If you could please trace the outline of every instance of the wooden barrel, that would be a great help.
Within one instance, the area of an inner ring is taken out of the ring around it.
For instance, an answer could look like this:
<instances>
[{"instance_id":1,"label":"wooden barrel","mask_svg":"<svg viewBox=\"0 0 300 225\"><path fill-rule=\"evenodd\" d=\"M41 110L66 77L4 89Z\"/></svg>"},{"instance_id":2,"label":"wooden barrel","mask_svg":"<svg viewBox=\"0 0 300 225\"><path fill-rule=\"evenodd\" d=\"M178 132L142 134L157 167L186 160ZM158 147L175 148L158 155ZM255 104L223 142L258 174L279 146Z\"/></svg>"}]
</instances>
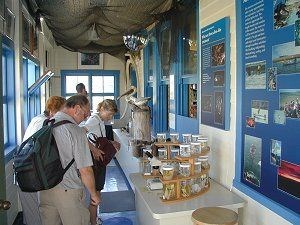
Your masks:
<instances>
[{"instance_id":1,"label":"wooden barrel","mask_svg":"<svg viewBox=\"0 0 300 225\"><path fill-rule=\"evenodd\" d=\"M238 220L238 214L232 210L226 208L216 207L203 207L205 208L200 208L196 210L192 213L192 220L194 224L195 225L233 225L237 224Z\"/></svg>"},{"instance_id":2,"label":"wooden barrel","mask_svg":"<svg viewBox=\"0 0 300 225\"><path fill-rule=\"evenodd\" d=\"M150 117L150 112L149 107L144 107L143 109L139 109L137 108L133 110L132 115L132 122L133 136L134 140L145 141L151 141L151 136Z\"/></svg>"}]
</instances>

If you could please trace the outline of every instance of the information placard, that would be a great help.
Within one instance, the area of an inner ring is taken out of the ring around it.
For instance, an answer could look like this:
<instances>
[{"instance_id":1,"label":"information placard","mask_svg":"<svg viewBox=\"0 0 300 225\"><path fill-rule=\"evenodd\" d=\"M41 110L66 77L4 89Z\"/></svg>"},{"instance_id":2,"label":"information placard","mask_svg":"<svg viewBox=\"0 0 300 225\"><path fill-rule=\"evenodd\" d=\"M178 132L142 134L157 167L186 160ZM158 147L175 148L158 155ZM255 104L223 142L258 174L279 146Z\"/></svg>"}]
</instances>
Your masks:
<instances>
[{"instance_id":1,"label":"information placard","mask_svg":"<svg viewBox=\"0 0 300 225\"><path fill-rule=\"evenodd\" d=\"M275 1L265 0L242 0L238 12L240 20L236 21L241 30L241 40L238 44L241 51L240 68L237 72L237 79L242 79L242 120L242 149L241 182L279 204L299 214L300 210L300 146L299 142L300 134L300 0L279 0Z\"/></svg>"},{"instance_id":2,"label":"information placard","mask_svg":"<svg viewBox=\"0 0 300 225\"><path fill-rule=\"evenodd\" d=\"M230 76L229 72L230 60L229 51L230 53L229 38L229 18L227 17L201 29L201 104L201 123L204 124L222 129L229 130L230 84Z\"/></svg>"}]
</instances>

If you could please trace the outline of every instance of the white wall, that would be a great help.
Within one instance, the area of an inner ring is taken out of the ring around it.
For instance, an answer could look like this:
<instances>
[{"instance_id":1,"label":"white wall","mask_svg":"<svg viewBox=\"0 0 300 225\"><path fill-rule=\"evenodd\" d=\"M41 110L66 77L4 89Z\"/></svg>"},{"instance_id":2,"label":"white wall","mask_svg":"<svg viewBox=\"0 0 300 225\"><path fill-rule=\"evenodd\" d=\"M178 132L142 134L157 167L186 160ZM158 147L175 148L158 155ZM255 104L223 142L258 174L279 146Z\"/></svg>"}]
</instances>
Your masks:
<instances>
[{"instance_id":1,"label":"white wall","mask_svg":"<svg viewBox=\"0 0 300 225\"><path fill-rule=\"evenodd\" d=\"M55 75L51 82L51 93L61 94L61 82L60 75L61 70L77 70L78 66L78 53L69 51L61 47L55 47L54 52L54 69ZM120 94L124 92L128 89L125 84L126 83L125 68L125 62L117 58L105 53L103 61L103 70L120 70L119 84L119 88ZM125 126L128 120L125 117L122 121L116 119L115 121L114 127L120 127ZM122 114L125 106L123 98L120 103L120 108L119 110ZM125 55L124 58L125 60Z\"/></svg>"},{"instance_id":2,"label":"white wall","mask_svg":"<svg viewBox=\"0 0 300 225\"><path fill-rule=\"evenodd\" d=\"M235 172L235 153L236 131L236 21L235 0L200 0L200 23L202 28L224 17L230 17L230 47L231 45L230 53L231 67L230 71L231 75L231 82L230 86L231 92L230 102L231 106L230 111L230 130L226 131L207 126L200 124L200 132L207 136L208 136L209 144L212 150L210 154L210 163L211 165L210 176L225 186L229 188L231 187ZM248 202L244 209L243 222L244 225L268 225L272 224L281 225L291 224L265 207L237 190L233 190L243 197Z\"/></svg>"}]
</instances>

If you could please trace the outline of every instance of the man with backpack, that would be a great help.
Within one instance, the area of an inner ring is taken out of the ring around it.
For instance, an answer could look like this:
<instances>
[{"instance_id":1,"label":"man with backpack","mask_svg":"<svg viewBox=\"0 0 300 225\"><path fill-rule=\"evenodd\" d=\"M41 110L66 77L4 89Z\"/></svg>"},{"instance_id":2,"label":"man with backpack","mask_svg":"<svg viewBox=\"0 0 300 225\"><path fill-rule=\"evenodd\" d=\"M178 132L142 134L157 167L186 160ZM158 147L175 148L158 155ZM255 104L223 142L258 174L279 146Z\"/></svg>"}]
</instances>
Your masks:
<instances>
[{"instance_id":1,"label":"man with backpack","mask_svg":"<svg viewBox=\"0 0 300 225\"><path fill-rule=\"evenodd\" d=\"M46 190L40 191L40 211L43 225L54 225L58 224L71 225L87 225L89 222L89 210L85 207L84 185L87 188L91 196L91 201L93 205L98 205L100 202L99 194L96 192L95 185L94 175L92 167L93 163L89 149L88 143L84 129L77 125L90 115L90 106L87 97L83 95L74 95L67 100L63 109L55 114L54 118L56 123L63 120L68 120L73 123L67 123L54 128L53 133L59 152L60 157L63 167L67 166L74 157L75 161L65 173L62 181L53 188Z\"/></svg>"}]
</instances>

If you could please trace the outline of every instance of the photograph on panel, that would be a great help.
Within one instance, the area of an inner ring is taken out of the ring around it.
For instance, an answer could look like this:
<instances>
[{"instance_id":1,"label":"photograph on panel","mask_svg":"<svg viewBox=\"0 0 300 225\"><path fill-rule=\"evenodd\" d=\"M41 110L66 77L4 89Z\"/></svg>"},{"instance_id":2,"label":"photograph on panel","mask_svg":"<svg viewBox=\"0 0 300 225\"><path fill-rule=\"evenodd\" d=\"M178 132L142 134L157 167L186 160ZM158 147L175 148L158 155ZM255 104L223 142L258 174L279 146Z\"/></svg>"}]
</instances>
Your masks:
<instances>
[{"instance_id":1,"label":"photograph on panel","mask_svg":"<svg viewBox=\"0 0 300 225\"><path fill-rule=\"evenodd\" d=\"M215 105L214 114L214 123L217 124L224 124L224 93L222 92L215 92L214 95L215 102L214 107Z\"/></svg>"},{"instance_id":2,"label":"photograph on panel","mask_svg":"<svg viewBox=\"0 0 300 225\"><path fill-rule=\"evenodd\" d=\"M285 112L282 110L274 110L274 123L284 125L286 124L286 119Z\"/></svg>"},{"instance_id":3,"label":"photograph on panel","mask_svg":"<svg viewBox=\"0 0 300 225\"><path fill-rule=\"evenodd\" d=\"M280 89L279 92L279 96L280 110L284 111L286 117L288 118L299 119L300 117L300 89Z\"/></svg>"},{"instance_id":4,"label":"photograph on panel","mask_svg":"<svg viewBox=\"0 0 300 225\"><path fill-rule=\"evenodd\" d=\"M211 113L212 111L212 95L203 95L202 98L202 102L201 100L202 106L202 112L207 112Z\"/></svg>"},{"instance_id":5,"label":"photograph on panel","mask_svg":"<svg viewBox=\"0 0 300 225\"><path fill-rule=\"evenodd\" d=\"M266 89L266 62L264 61L260 61L256 62L248 63L246 64L245 79L245 89Z\"/></svg>"},{"instance_id":6,"label":"photograph on panel","mask_svg":"<svg viewBox=\"0 0 300 225\"><path fill-rule=\"evenodd\" d=\"M224 87L225 81L225 71L219 70L221 71L215 71L214 74L214 87Z\"/></svg>"},{"instance_id":7,"label":"photograph on panel","mask_svg":"<svg viewBox=\"0 0 300 225\"><path fill-rule=\"evenodd\" d=\"M245 135L244 148L244 161L243 174L243 178L247 181L257 186L260 186L261 174L261 160L262 144L262 140L263 139L248 135Z\"/></svg>"},{"instance_id":8,"label":"photograph on panel","mask_svg":"<svg viewBox=\"0 0 300 225\"><path fill-rule=\"evenodd\" d=\"M268 68L268 90L271 91L276 91L277 89L277 68L275 67L271 67L273 68Z\"/></svg>"},{"instance_id":9,"label":"photograph on panel","mask_svg":"<svg viewBox=\"0 0 300 225\"><path fill-rule=\"evenodd\" d=\"M252 117L246 117L246 127L251 128L255 128L255 119Z\"/></svg>"},{"instance_id":10,"label":"photograph on panel","mask_svg":"<svg viewBox=\"0 0 300 225\"><path fill-rule=\"evenodd\" d=\"M293 41L273 46L272 49L272 57L273 67L277 67L277 75L288 74L293 74L300 73L300 46L295 46L295 42Z\"/></svg>"},{"instance_id":11,"label":"photograph on panel","mask_svg":"<svg viewBox=\"0 0 300 225\"><path fill-rule=\"evenodd\" d=\"M297 198L300 198L300 165L294 164L293 163L282 160L280 165L282 166L278 167L278 177L278 189L291 195Z\"/></svg>"},{"instance_id":12,"label":"photograph on panel","mask_svg":"<svg viewBox=\"0 0 300 225\"><path fill-rule=\"evenodd\" d=\"M278 166L282 165L281 164L281 141L271 139L271 158L270 156L271 160L270 159L271 163L272 164Z\"/></svg>"},{"instance_id":13,"label":"photograph on panel","mask_svg":"<svg viewBox=\"0 0 300 225\"><path fill-rule=\"evenodd\" d=\"M225 65L225 43L223 42L212 46L211 55L212 59L211 60L211 65L214 66L218 66Z\"/></svg>"},{"instance_id":14,"label":"photograph on panel","mask_svg":"<svg viewBox=\"0 0 300 225\"><path fill-rule=\"evenodd\" d=\"M256 123L261 123L268 124L268 115L269 103L268 101L258 100L252 100L251 103L251 117L253 117L254 118Z\"/></svg>"},{"instance_id":15,"label":"photograph on panel","mask_svg":"<svg viewBox=\"0 0 300 225\"><path fill-rule=\"evenodd\" d=\"M297 19L298 20L300 17L300 1L298 0L279 0L275 1L274 2L274 8L273 12L274 20L274 30L279 29L288 26L293 25Z\"/></svg>"}]
</instances>

